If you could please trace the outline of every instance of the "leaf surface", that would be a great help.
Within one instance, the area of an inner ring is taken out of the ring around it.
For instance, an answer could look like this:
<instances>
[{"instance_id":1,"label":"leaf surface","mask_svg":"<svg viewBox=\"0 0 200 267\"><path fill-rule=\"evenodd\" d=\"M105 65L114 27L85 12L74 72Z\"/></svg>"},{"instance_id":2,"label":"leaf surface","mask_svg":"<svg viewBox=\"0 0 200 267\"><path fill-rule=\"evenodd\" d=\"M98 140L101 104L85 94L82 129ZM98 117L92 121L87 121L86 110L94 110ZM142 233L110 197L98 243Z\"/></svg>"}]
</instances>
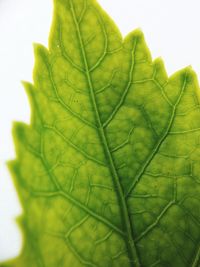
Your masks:
<instances>
[{"instance_id":1,"label":"leaf surface","mask_svg":"<svg viewBox=\"0 0 200 267\"><path fill-rule=\"evenodd\" d=\"M10 166L24 211L21 221L25 241L21 255L17 259L0 266L19 267L62 267L66 266L121 267L198 267L200 250L200 107L199 85L195 74L190 67L180 71L168 79L161 59L152 60L142 33L138 30L129 34L124 40L114 23L94 0L55 0L54 14L48 49L40 45L35 45L35 53L34 84L24 83L30 100L32 109L31 124L15 123L14 130L17 158Z\"/></svg>"}]
</instances>

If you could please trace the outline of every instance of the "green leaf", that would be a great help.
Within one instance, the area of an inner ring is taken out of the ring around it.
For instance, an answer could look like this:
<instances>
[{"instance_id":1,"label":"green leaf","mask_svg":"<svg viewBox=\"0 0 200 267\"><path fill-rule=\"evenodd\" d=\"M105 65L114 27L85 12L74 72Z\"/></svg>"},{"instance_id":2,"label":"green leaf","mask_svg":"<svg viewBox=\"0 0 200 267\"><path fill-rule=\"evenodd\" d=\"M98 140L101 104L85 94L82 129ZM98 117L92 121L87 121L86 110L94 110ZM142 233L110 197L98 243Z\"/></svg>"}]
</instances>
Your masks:
<instances>
[{"instance_id":1,"label":"green leaf","mask_svg":"<svg viewBox=\"0 0 200 267\"><path fill-rule=\"evenodd\" d=\"M16 259L0 266L19 267L62 267L66 266L119 267L198 267L200 250L200 98L198 81L190 66L168 78L161 59L153 61L144 40L143 34L138 30L129 34L124 40L116 26L94 0L55 0L53 22L48 49L40 45L35 45L34 85L25 83L32 109L31 124L15 123L14 130L17 158L10 166L24 211L20 223L23 229L24 243L21 255Z\"/></svg>"}]
</instances>

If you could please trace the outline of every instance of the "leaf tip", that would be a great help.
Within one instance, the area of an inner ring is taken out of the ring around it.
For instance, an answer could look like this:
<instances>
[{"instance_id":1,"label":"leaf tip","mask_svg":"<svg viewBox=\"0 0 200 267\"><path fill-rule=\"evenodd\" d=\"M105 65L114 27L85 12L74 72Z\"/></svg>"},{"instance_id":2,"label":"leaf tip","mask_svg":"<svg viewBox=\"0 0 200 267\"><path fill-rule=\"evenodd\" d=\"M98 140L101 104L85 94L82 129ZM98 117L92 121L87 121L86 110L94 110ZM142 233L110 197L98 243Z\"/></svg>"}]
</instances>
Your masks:
<instances>
[{"instance_id":1,"label":"leaf tip","mask_svg":"<svg viewBox=\"0 0 200 267\"><path fill-rule=\"evenodd\" d=\"M31 44L33 45L34 50L41 46L41 44L33 42L35 43Z\"/></svg>"},{"instance_id":2,"label":"leaf tip","mask_svg":"<svg viewBox=\"0 0 200 267\"><path fill-rule=\"evenodd\" d=\"M28 125L24 124L26 123L14 121L12 124L12 131L14 139L18 139L16 140L15 141L15 145L17 142L17 140L24 140L24 127Z\"/></svg>"},{"instance_id":3,"label":"leaf tip","mask_svg":"<svg viewBox=\"0 0 200 267\"><path fill-rule=\"evenodd\" d=\"M21 81L22 86L26 89L30 84L29 82L22 80Z\"/></svg>"},{"instance_id":4,"label":"leaf tip","mask_svg":"<svg viewBox=\"0 0 200 267\"><path fill-rule=\"evenodd\" d=\"M188 79L192 77L196 76L196 74L192 66L190 65L186 66L185 68L183 68L182 72L185 78L186 77Z\"/></svg>"},{"instance_id":5,"label":"leaf tip","mask_svg":"<svg viewBox=\"0 0 200 267\"><path fill-rule=\"evenodd\" d=\"M128 34L129 37L136 38L139 42L139 40L143 40L144 38L144 34L141 28L136 28L136 29L132 31Z\"/></svg>"}]
</instances>

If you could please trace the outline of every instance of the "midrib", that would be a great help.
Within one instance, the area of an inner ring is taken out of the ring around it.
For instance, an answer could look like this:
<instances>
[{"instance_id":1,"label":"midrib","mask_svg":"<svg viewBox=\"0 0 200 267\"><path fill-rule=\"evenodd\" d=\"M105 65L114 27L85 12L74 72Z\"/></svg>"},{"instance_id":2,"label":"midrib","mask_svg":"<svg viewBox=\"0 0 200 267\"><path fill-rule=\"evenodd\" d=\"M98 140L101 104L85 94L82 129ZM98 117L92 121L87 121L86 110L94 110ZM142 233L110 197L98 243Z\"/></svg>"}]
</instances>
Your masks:
<instances>
[{"instance_id":1,"label":"midrib","mask_svg":"<svg viewBox=\"0 0 200 267\"><path fill-rule=\"evenodd\" d=\"M99 135L101 139L104 148L105 156L108 162L109 169L114 183L115 184L121 211L122 220L124 224L124 228L126 235L126 240L125 240L130 260L131 267L141 267L138 256L135 243L134 244L132 229L127 205L123 191L119 178L111 152L110 152L103 125L100 117L93 86L92 79L90 73L88 64L85 50L79 26L72 1L70 0L71 10L74 22L76 27L79 43L80 43L81 51L85 67L85 71L90 92L90 95L96 118L97 122Z\"/></svg>"}]
</instances>

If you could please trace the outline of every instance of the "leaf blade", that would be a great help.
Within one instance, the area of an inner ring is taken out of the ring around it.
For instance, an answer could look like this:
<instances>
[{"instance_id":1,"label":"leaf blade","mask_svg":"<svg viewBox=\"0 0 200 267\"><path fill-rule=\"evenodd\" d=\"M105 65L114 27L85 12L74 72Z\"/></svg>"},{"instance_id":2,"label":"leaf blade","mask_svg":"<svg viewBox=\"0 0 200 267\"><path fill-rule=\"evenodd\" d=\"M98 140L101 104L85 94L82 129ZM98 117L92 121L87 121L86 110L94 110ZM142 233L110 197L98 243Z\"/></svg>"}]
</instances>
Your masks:
<instances>
[{"instance_id":1,"label":"leaf blade","mask_svg":"<svg viewBox=\"0 0 200 267\"><path fill-rule=\"evenodd\" d=\"M161 61L152 62L150 54L141 32L137 30L126 37L124 41L115 25L95 1L69 0L56 0L53 26L49 41L49 50L39 45L35 46L36 62L34 72L34 86L26 84L32 102L32 121L30 126L16 125L15 130L16 146L18 158L15 167L15 173L19 192L24 208L24 225L27 241L22 256L10 266L27 266L27 262L37 266L62 266L66 265L85 266L187 266L193 257L193 265L198 264L198 247L199 230L195 228L199 223L198 214L199 192L197 171L198 167L198 118L199 89L194 73L188 68L168 79ZM192 179L188 182L189 166L194 160ZM172 223L173 217L183 222L179 229ZM183 134L187 144L182 147L178 141ZM187 194L186 186L189 191L195 185L195 193ZM190 127L186 127L187 123L186 117L192 120ZM188 253L184 245L184 239L189 245ZM186 211L190 213L189 218L185 219ZM187 154L192 145L191 153ZM172 233L177 236L175 241Z\"/></svg>"}]
</instances>

